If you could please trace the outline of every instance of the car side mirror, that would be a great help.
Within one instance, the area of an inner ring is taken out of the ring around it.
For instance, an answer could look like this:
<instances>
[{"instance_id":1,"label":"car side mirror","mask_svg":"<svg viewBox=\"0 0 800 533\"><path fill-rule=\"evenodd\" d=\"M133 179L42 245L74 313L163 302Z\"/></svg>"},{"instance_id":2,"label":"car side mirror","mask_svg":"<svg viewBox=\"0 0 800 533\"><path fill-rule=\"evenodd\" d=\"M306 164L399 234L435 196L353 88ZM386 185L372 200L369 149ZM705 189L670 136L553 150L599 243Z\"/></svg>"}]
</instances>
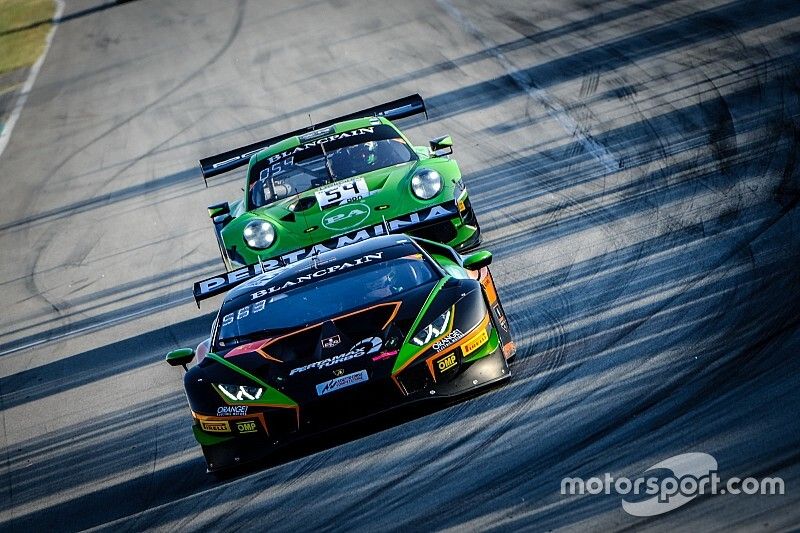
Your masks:
<instances>
[{"instance_id":1,"label":"car side mirror","mask_svg":"<svg viewBox=\"0 0 800 533\"><path fill-rule=\"evenodd\" d=\"M191 362L195 355L195 350L191 348L181 348L169 352L166 356L166 362L172 366L182 366L186 371L187 367L187 364Z\"/></svg>"},{"instance_id":2,"label":"car side mirror","mask_svg":"<svg viewBox=\"0 0 800 533\"><path fill-rule=\"evenodd\" d=\"M479 251L467 256L463 260L463 267L468 270L475 271L479 270L482 268L490 265L492 261L492 255L490 251L482 250L484 251Z\"/></svg>"},{"instance_id":3,"label":"car side mirror","mask_svg":"<svg viewBox=\"0 0 800 533\"><path fill-rule=\"evenodd\" d=\"M208 210L209 218L215 219L213 218L223 215L230 215L230 206L228 202L223 202L221 203L212 205L207 208Z\"/></svg>"},{"instance_id":4,"label":"car side mirror","mask_svg":"<svg viewBox=\"0 0 800 533\"><path fill-rule=\"evenodd\" d=\"M451 154L453 153L453 142L451 136L446 135L430 140L429 143L430 149L433 156L438 157Z\"/></svg>"}]
</instances>

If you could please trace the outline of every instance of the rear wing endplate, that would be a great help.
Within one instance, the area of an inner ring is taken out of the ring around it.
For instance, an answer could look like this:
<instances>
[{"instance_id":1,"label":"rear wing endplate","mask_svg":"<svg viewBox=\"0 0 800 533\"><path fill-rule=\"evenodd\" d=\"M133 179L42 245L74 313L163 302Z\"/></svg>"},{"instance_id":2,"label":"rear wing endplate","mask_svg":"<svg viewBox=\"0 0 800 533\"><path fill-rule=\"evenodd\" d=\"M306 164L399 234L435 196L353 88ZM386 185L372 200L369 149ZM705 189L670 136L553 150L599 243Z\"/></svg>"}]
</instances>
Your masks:
<instances>
[{"instance_id":1,"label":"rear wing endplate","mask_svg":"<svg viewBox=\"0 0 800 533\"><path fill-rule=\"evenodd\" d=\"M267 147L286 139L330 126L343 121L371 116L384 117L391 120L396 120L423 113L427 116L427 111L423 100L419 94L415 94L403 98L361 110L300 129L257 142L200 160L200 164L203 177L207 184L208 178L219 175L248 164L249 160L253 155Z\"/></svg>"}]
</instances>

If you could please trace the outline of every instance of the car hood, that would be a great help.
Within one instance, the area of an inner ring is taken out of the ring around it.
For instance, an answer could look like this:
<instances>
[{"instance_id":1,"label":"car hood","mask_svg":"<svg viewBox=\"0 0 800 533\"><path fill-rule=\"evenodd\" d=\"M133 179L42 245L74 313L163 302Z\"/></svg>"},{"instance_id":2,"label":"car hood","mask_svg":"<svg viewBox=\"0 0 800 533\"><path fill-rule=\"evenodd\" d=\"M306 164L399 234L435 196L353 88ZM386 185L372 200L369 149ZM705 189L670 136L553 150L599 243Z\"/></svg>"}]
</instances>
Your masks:
<instances>
[{"instance_id":1,"label":"car hood","mask_svg":"<svg viewBox=\"0 0 800 533\"><path fill-rule=\"evenodd\" d=\"M400 358L405 356L409 349L413 352L420 351L413 344L403 344L410 329L423 326L447 309L457 305L456 318L465 322L480 320L471 315L472 310L482 308L474 299L481 299L479 286L474 280L451 280L438 283L434 286L426 285L403 294L403 300L383 302L312 325L238 346L227 352L221 352L203 360L201 364L209 381L215 383L252 384L254 380L241 378L248 374L301 405L320 399L349 379L376 382L390 380Z\"/></svg>"},{"instance_id":2,"label":"car hood","mask_svg":"<svg viewBox=\"0 0 800 533\"><path fill-rule=\"evenodd\" d=\"M330 186L363 179L369 190L368 196L340 205L320 207L315 195L321 188L313 189L258 209L240 214L222 230L223 239L232 258L244 264L254 262L253 254L242 241L242 233L246 225L255 218L269 221L276 229L275 242L268 250L259 254L265 259L308 247L337 236L363 228L380 225L385 220L390 220L434 206L454 201L456 190L455 182L461 177L455 161L440 158L431 160L413 161L338 181ZM443 176L444 184L442 192L430 200L420 200L410 192L410 178L420 167L436 170ZM240 260L236 254L243 254Z\"/></svg>"},{"instance_id":3,"label":"car hood","mask_svg":"<svg viewBox=\"0 0 800 533\"><path fill-rule=\"evenodd\" d=\"M322 208L317 200L316 193L320 190L363 179L369 189L369 195L350 202L366 206L373 212L378 208L383 207L377 211L389 210L393 212L404 209L405 195L398 195L397 192L420 165L418 161L413 161L340 180L325 187L315 188L253 211L252 213L263 218L286 221L294 217L309 233L319 229L326 229L330 231L342 231L357 226L360 222L354 219L342 220L337 224L328 224L332 212L345 206L329 205Z\"/></svg>"}]
</instances>

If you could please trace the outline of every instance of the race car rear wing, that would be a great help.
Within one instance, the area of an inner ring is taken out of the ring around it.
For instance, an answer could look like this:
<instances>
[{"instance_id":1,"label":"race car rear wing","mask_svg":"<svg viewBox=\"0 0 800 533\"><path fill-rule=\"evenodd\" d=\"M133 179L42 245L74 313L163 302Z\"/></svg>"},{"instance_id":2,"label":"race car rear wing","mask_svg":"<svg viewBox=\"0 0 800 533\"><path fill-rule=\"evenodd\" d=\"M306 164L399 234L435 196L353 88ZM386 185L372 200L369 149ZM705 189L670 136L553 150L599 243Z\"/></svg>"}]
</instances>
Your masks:
<instances>
[{"instance_id":1,"label":"race car rear wing","mask_svg":"<svg viewBox=\"0 0 800 533\"><path fill-rule=\"evenodd\" d=\"M384 117L391 120L396 120L422 113L427 117L427 111L423 100L419 94L415 94L403 98L361 110L287 133L283 134L199 160L206 187L208 178L219 175L248 164L250 157L259 151L269 146L291 137L300 135L331 126L342 121L372 116Z\"/></svg>"}]
</instances>

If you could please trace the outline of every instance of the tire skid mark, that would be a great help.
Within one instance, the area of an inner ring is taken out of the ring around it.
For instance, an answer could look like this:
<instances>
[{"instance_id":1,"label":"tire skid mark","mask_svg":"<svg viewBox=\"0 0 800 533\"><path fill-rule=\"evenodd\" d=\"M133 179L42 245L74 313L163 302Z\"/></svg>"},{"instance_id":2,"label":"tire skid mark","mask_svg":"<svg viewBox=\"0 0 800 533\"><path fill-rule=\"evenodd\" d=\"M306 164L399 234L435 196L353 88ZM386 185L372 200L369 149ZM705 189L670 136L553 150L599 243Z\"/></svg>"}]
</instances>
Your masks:
<instances>
[{"instance_id":1,"label":"tire skid mark","mask_svg":"<svg viewBox=\"0 0 800 533\"><path fill-rule=\"evenodd\" d=\"M194 79L204 73L228 51L239 34L244 20L244 14L245 0L238 0L236 4L235 20L226 40L220 48L202 65L193 72L157 98L143 106L133 114L114 122L114 125L81 146L59 162L56 167L61 168L89 147L103 140L110 134L128 124L152 109L187 85Z\"/></svg>"},{"instance_id":2,"label":"tire skid mark","mask_svg":"<svg viewBox=\"0 0 800 533\"><path fill-rule=\"evenodd\" d=\"M481 42L486 49L490 50L492 54L503 67L514 82L533 99L545 108L550 116L556 120L568 134L576 138L583 148L596 159L604 167L607 172L614 172L620 167L617 160L612 154L575 120L571 117L560 103L546 91L540 88L509 61L498 45L492 41L452 4L451 0L437 0L437 3L471 35Z\"/></svg>"}]
</instances>

